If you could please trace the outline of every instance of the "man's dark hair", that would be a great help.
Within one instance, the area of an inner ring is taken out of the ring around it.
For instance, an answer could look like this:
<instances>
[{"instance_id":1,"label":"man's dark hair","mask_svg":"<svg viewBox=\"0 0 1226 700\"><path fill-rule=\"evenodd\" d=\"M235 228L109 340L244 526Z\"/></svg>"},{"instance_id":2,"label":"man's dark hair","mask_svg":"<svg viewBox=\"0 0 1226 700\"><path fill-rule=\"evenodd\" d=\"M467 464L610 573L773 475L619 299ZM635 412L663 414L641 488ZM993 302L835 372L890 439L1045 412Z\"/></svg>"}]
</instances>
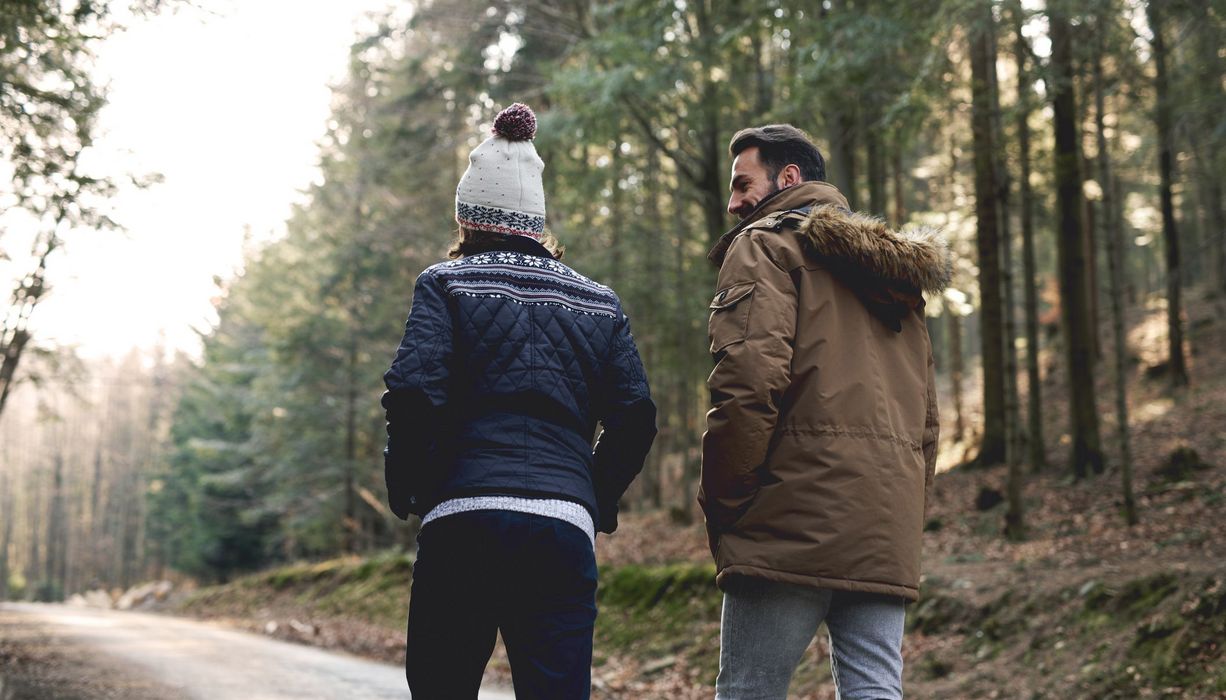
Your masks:
<instances>
[{"instance_id":1,"label":"man's dark hair","mask_svg":"<svg viewBox=\"0 0 1226 700\"><path fill-rule=\"evenodd\" d=\"M788 164L795 164L799 169L804 181L824 181L826 176L824 160L819 150L805 132L788 124L772 124L759 127L742 129L733 136L729 146L730 154L734 157L750 147L758 147L761 162L767 168L769 178L773 181Z\"/></svg>"}]
</instances>

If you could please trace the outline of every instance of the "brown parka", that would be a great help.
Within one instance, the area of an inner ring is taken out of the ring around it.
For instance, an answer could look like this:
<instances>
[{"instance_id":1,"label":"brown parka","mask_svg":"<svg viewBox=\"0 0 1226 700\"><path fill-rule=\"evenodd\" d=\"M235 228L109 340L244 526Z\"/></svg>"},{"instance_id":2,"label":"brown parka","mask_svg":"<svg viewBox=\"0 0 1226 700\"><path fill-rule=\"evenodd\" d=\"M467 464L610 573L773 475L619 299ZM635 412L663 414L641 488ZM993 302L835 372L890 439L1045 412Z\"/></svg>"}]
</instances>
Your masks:
<instances>
[{"instance_id":1,"label":"brown parka","mask_svg":"<svg viewBox=\"0 0 1226 700\"><path fill-rule=\"evenodd\" d=\"M713 405L707 416L699 496L721 585L728 575L746 575L822 588L890 594L914 601L918 596L921 542L925 504L934 474L938 429L932 350L924 319L922 291L938 292L948 284L951 258L943 241L931 228L892 232L878 219L850 212L842 195L828 183L805 182L772 195L716 245L709 258L721 268L709 320L710 349L717 363L708 381Z\"/></svg>"}]
</instances>

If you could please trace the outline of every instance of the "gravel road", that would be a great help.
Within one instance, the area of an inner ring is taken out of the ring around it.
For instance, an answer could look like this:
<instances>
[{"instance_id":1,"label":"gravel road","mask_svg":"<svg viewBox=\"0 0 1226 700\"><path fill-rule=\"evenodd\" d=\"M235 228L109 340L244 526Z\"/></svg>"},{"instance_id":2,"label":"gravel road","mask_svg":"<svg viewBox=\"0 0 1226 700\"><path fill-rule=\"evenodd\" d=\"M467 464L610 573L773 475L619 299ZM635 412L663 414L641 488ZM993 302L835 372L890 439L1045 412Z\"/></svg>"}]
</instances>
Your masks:
<instances>
[{"instance_id":1,"label":"gravel road","mask_svg":"<svg viewBox=\"0 0 1226 700\"><path fill-rule=\"evenodd\" d=\"M202 622L157 615L40 604L0 603L0 700L59 698L90 700L113 697L176 700L269 700L317 698L409 698L402 668L342 654L283 642ZM482 690L481 700L513 700L513 694L503 690Z\"/></svg>"}]
</instances>

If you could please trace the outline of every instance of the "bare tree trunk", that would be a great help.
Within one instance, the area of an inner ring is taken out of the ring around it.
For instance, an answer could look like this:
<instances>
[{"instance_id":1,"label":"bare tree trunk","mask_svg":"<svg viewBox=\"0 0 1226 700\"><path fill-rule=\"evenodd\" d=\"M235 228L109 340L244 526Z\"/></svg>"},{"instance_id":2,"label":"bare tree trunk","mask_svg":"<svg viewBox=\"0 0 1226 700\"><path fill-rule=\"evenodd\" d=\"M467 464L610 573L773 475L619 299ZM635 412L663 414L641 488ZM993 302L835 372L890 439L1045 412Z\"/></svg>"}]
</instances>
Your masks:
<instances>
[{"instance_id":1,"label":"bare tree trunk","mask_svg":"<svg viewBox=\"0 0 1226 700\"><path fill-rule=\"evenodd\" d=\"M29 531L28 556L26 561L25 574L27 591L35 590L40 579L40 564L42 560L42 529L41 516L43 509L41 487L41 481L37 472L28 472L26 477L30 480L27 485L27 511L29 519Z\"/></svg>"},{"instance_id":2,"label":"bare tree trunk","mask_svg":"<svg viewBox=\"0 0 1226 700\"><path fill-rule=\"evenodd\" d=\"M995 169L996 145L992 127L992 73L995 69L995 56L992 51L991 30L993 20L991 7L984 5L985 12L972 22L970 50L972 70L972 117L974 150L977 242L981 307L981 327L984 405L984 433L976 462L983 467L1004 462L1007 455L1003 301L1002 296L999 227L1000 190Z\"/></svg>"},{"instance_id":3,"label":"bare tree trunk","mask_svg":"<svg viewBox=\"0 0 1226 700\"><path fill-rule=\"evenodd\" d=\"M3 520L0 524L0 574L0 601L8 599L9 591L10 565L10 548L12 541L14 518L14 503L7 473L0 472L0 510L3 514Z\"/></svg>"},{"instance_id":4,"label":"bare tree trunk","mask_svg":"<svg viewBox=\"0 0 1226 700\"><path fill-rule=\"evenodd\" d=\"M702 129L698 136L698 144L701 155L698 167L701 174L699 183L708 243L713 246L728 228L728 217L725 200L725 172L721 166L721 160L727 144L721 139L718 83L705 76L700 87L702 97L699 117ZM694 37L699 57L707 65L714 65L717 59L712 50L718 38L716 29L706 3L701 2L693 4L699 36Z\"/></svg>"},{"instance_id":5,"label":"bare tree trunk","mask_svg":"<svg viewBox=\"0 0 1226 700\"><path fill-rule=\"evenodd\" d=\"M674 387L676 402L674 420L674 429L679 447L686 444L685 437L691 430L690 372L686 367L685 358L691 356L689 315L686 308L685 295L686 264L685 241L689 231L689 218L685 205L674 201L673 212L674 216L673 227L678 239L674 249L674 281L677 290L674 311L676 315L673 325L675 330L675 353L681 364L677 369ZM696 501L694 496L698 489L701 463L692 463L687 450L684 456L681 476L683 501L681 510L689 521L694 520Z\"/></svg>"},{"instance_id":6,"label":"bare tree trunk","mask_svg":"<svg viewBox=\"0 0 1226 700\"><path fill-rule=\"evenodd\" d=\"M1128 525L1135 525L1139 522L1133 487L1133 467L1130 446L1130 434L1127 399L1127 369L1128 363L1125 341L1126 330L1123 297L1123 278L1122 243L1120 239L1118 222L1106 234L1109 260L1110 290L1112 307L1117 401L1116 414L1120 448L1121 483L1124 505L1124 516ZM1118 180L1113 179L1110 187L1118 193Z\"/></svg>"},{"instance_id":7,"label":"bare tree trunk","mask_svg":"<svg viewBox=\"0 0 1226 700\"><path fill-rule=\"evenodd\" d=\"M1086 266L1083 277L1086 290L1091 361L1096 365L1102 357L1102 345L1100 337L1100 305L1096 245L1098 212L1094 200L1081 196L1083 211L1082 221L1083 225L1082 241ZM1092 179L1093 169L1085 153L1086 136L1093 137L1089 110L1089 98L1075 102L1078 146L1079 173L1082 178L1083 193L1087 181ZM1083 95L1090 95L1090 60L1080 56L1080 52L1075 52L1073 60L1074 66L1073 88L1075 93L1079 88ZM1080 25L1080 31L1086 31L1085 25Z\"/></svg>"},{"instance_id":8,"label":"bare tree trunk","mask_svg":"<svg viewBox=\"0 0 1226 700\"><path fill-rule=\"evenodd\" d=\"M1203 170L1200 179L1200 186L1202 190L1208 228L1208 236L1209 258L1211 262L1211 273L1209 277L1212 289L1226 294L1226 217L1223 213L1223 196L1221 183L1209 170Z\"/></svg>"},{"instance_id":9,"label":"bare tree trunk","mask_svg":"<svg viewBox=\"0 0 1226 700\"><path fill-rule=\"evenodd\" d=\"M1226 140L1218 131L1220 115L1205 110L1199 124L1197 142L1192 149L1196 160L1208 227L1208 243L1210 255L1212 289L1226 295L1226 214L1223 210L1223 192L1220 174L1226 165L1222 150ZM1215 32L1212 23L1207 23L1195 32L1196 63L1199 67L1197 84L1201 99L1224 99L1222 78L1226 71L1226 62L1220 54L1220 35Z\"/></svg>"},{"instance_id":10,"label":"bare tree trunk","mask_svg":"<svg viewBox=\"0 0 1226 700\"><path fill-rule=\"evenodd\" d=\"M1091 345L1091 356L1094 361L1101 360L1103 352L1099 331L1100 327L1099 294L1101 288L1098 279L1098 271L1096 233L1098 229L1099 211L1094 202L1084 198L1086 217L1083 241L1085 246L1085 258L1087 262L1087 272L1085 281L1087 288L1087 298L1089 305L1089 326Z\"/></svg>"},{"instance_id":11,"label":"bare tree trunk","mask_svg":"<svg viewBox=\"0 0 1226 700\"><path fill-rule=\"evenodd\" d=\"M1109 282L1109 294L1111 303L1116 392L1116 413L1119 442L1125 518L1129 526L1137 524L1137 515L1132 485L1132 468L1129 435L1126 374L1125 325L1122 288L1122 266L1119 222L1115 215L1116 211L1115 183L1112 175L1105 131L1105 114L1104 81L1102 67L1105 19L1100 13L1096 29L1096 48L1093 72L1098 173L1102 193L1103 237L1108 258Z\"/></svg>"},{"instance_id":12,"label":"bare tree trunk","mask_svg":"<svg viewBox=\"0 0 1226 700\"><path fill-rule=\"evenodd\" d=\"M53 485L49 518L44 579L46 583L46 599L52 601L60 601L64 599L66 572L67 526L64 509L64 480L63 476L64 462L62 453L57 453L54 458Z\"/></svg>"},{"instance_id":13,"label":"bare tree trunk","mask_svg":"<svg viewBox=\"0 0 1226 700\"><path fill-rule=\"evenodd\" d=\"M1020 211L1023 255L1023 281L1024 289L1027 379L1028 393L1027 447L1029 465L1032 472L1039 472L1045 465L1045 442L1043 436L1041 379L1039 365L1040 338L1038 328L1037 268L1035 257L1033 227L1033 196L1030 180L1030 132L1028 122L1030 112L1031 82L1026 66L1026 59L1030 52L1028 41L1022 33L1023 21L1021 4L1017 1L1013 8L1015 24L1015 59L1018 79L1018 106L1017 123L1020 175Z\"/></svg>"},{"instance_id":14,"label":"bare tree trunk","mask_svg":"<svg viewBox=\"0 0 1226 700\"><path fill-rule=\"evenodd\" d=\"M1071 53L1071 29L1068 18L1058 9L1049 9L1051 42L1052 94L1055 134L1055 178L1059 226L1057 250L1061 291L1061 306L1071 399L1070 414L1072 439L1071 466L1076 479L1085 478L1091 470L1100 474L1104 468L1098 425L1089 323L1087 289L1084 279L1087 264L1083 239L1082 212L1082 179L1079 170L1079 150Z\"/></svg>"},{"instance_id":15,"label":"bare tree trunk","mask_svg":"<svg viewBox=\"0 0 1226 700\"><path fill-rule=\"evenodd\" d=\"M358 466L356 433L357 435L357 355L356 336L350 336L347 360L349 368L347 375L345 418L345 446L344 509L344 551L348 553L357 552L363 528L359 521L358 508L357 477L356 473Z\"/></svg>"},{"instance_id":16,"label":"bare tree trunk","mask_svg":"<svg viewBox=\"0 0 1226 700\"><path fill-rule=\"evenodd\" d=\"M893 198L893 207L891 223L895 227L901 227L906 220L906 208L903 187L903 146L901 133L896 132L891 155L891 167Z\"/></svg>"},{"instance_id":17,"label":"bare tree trunk","mask_svg":"<svg viewBox=\"0 0 1226 700\"><path fill-rule=\"evenodd\" d=\"M648 144L643 175L650 186L645 195L645 211L648 224L644 227L646 252L646 269L650 289L656 291L665 289L662 253L667 249L662 240L661 200L663 188L660 178L659 150ZM672 449L671 441L661 441L660 449L652 450L649 454L644 482L645 497L650 507L656 509L663 507L664 473L662 460ZM646 360L653 369L661 366L661 338L653 336L645 348L647 355ZM650 327L657 328L662 325L658 305L653 304L643 309L651 321Z\"/></svg>"},{"instance_id":18,"label":"bare tree trunk","mask_svg":"<svg viewBox=\"0 0 1226 700\"><path fill-rule=\"evenodd\" d=\"M955 442L961 442L965 436L965 425L962 399L964 366L962 352L961 319L954 310L947 308L948 327L950 356L950 372L955 413L955 421L954 438Z\"/></svg>"},{"instance_id":19,"label":"bare tree trunk","mask_svg":"<svg viewBox=\"0 0 1226 700\"><path fill-rule=\"evenodd\" d=\"M125 480L125 492L123 496L122 529L120 548L121 565L120 584L126 589L135 584L136 578L141 567L138 555L140 516L139 500L143 489L139 488L139 481L134 473L130 473Z\"/></svg>"},{"instance_id":20,"label":"bare tree trunk","mask_svg":"<svg viewBox=\"0 0 1226 700\"><path fill-rule=\"evenodd\" d=\"M620 184L623 159L619 149L615 145L610 154L610 173L609 182L610 192L609 203L610 213L608 226L609 242L608 255L610 286L616 289L624 287L625 266L622 248L626 244L624 206L624 194L621 190Z\"/></svg>"},{"instance_id":21,"label":"bare tree trunk","mask_svg":"<svg viewBox=\"0 0 1226 700\"><path fill-rule=\"evenodd\" d=\"M879 110L873 105L867 116L868 126L865 135L869 192L869 209L872 216L885 217L888 212L886 197L886 173L884 147L881 131L882 127L878 122L880 118Z\"/></svg>"},{"instance_id":22,"label":"bare tree trunk","mask_svg":"<svg viewBox=\"0 0 1226 700\"><path fill-rule=\"evenodd\" d=\"M1006 458L1008 469L1006 495L1005 536L1011 540L1018 541L1025 537L1022 455L1025 438L1020 419L1016 343L1016 320L1014 294L1014 272L1011 229L1009 213L1010 179L1005 154L1005 139L1000 107L999 84L995 60L998 54L994 20L988 27L989 55L991 59L988 72L991 89L991 106L994 153L993 162L994 176L998 189L998 207L1001 259L1001 280L1003 289L1004 331L1004 351Z\"/></svg>"},{"instance_id":23,"label":"bare tree trunk","mask_svg":"<svg viewBox=\"0 0 1226 700\"><path fill-rule=\"evenodd\" d=\"M1149 22L1153 36L1152 48L1156 71L1155 89L1157 94L1156 123L1159 148L1160 193L1167 276L1169 358L1169 376L1171 388L1177 389L1186 386L1189 382L1183 347L1182 310L1181 294L1182 286L1182 273L1178 232L1174 214L1172 186L1174 169L1170 105L1168 85L1163 19L1158 2L1150 0L1146 4Z\"/></svg>"},{"instance_id":24,"label":"bare tree trunk","mask_svg":"<svg viewBox=\"0 0 1226 700\"><path fill-rule=\"evenodd\" d=\"M827 122L831 125L829 139L833 158L829 166L830 179L844 195L853 211L859 209L857 189L857 164L856 160L857 136L855 106L853 101L847 99L837 106L833 106L827 110Z\"/></svg>"}]
</instances>

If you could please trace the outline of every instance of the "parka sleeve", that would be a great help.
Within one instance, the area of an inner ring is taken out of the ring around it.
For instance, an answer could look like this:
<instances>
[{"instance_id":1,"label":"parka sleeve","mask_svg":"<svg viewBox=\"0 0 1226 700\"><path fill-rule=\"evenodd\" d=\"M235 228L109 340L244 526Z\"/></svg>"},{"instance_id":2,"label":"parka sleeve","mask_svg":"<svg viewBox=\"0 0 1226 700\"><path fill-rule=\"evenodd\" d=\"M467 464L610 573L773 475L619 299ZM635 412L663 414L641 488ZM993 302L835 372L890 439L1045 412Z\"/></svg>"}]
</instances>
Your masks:
<instances>
[{"instance_id":1,"label":"parka sleeve","mask_svg":"<svg viewBox=\"0 0 1226 700\"><path fill-rule=\"evenodd\" d=\"M651 398L645 371L631 333L628 318L619 311L619 320L609 356L610 360L605 370L601 394L603 398L599 413L602 430L593 452L593 472L599 518L598 531L611 534L617 529L618 501L640 471L656 434L656 408Z\"/></svg>"},{"instance_id":2,"label":"parka sleeve","mask_svg":"<svg viewBox=\"0 0 1226 700\"><path fill-rule=\"evenodd\" d=\"M446 294L437 278L427 270L418 277L404 336L390 368L384 375L386 390L381 402L386 412L388 440L385 450L385 476L390 507L399 518L406 519L410 513L422 515L431 504L432 490L439 480L436 444L439 435L444 434L453 349L452 327Z\"/></svg>"},{"instance_id":3,"label":"parka sleeve","mask_svg":"<svg viewBox=\"0 0 1226 700\"><path fill-rule=\"evenodd\" d=\"M706 417L707 428L702 441L702 472L698 499L706 516L713 550L716 537L741 515L758 492L760 475L757 470L763 465L778 420L781 400L791 381L791 366L796 320L797 291L789 273L778 265L754 234L743 234L733 242L721 267L709 322L710 349L716 364L708 380L712 406Z\"/></svg>"}]
</instances>

